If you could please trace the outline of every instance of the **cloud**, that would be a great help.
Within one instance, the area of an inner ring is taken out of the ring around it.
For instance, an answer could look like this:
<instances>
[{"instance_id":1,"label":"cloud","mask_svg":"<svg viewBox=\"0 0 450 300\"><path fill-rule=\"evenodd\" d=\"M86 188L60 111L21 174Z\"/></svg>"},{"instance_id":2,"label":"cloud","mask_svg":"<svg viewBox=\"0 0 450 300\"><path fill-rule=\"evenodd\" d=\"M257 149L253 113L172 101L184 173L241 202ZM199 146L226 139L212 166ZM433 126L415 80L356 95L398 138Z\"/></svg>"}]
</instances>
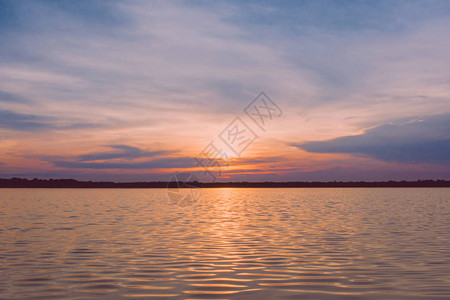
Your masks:
<instances>
[{"instance_id":1,"label":"cloud","mask_svg":"<svg viewBox=\"0 0 450 300\"><path fill-rule=\"evenodd\" d=\"M6 110L0 110L0 127L3 128L17 130L29 130L33 131L45 128L50 128L53 126L47 122L50 120L47 117L28 114L18 113Z\"/></svg>"},{"instance_id":2,"label":"cloud","mask_svg":"<svg viewBox=\"0 0 450 300\"><path fill-rule=\"evenodd\" d=\"M19 95L3 91L0 90L0 102L15 103L29 103L31 102L27 99Z\"/></svg>"},{"instance_id":3,"label":"cloud","mask_svg":"<svg viewBox=\"0 0 450 300\"><path fill-rule=\"evenodd\" d=\"M115 1L107 1L99 0L91 1L87 0L69 1L37 0L28 0L21 2L6 0L0 0L0 31L13 30L20 30L32 28L35 22L41 22L42 25L46 25L48 29L54 29L50 26L62 16L74 18L79 22L92 29L96 29L96 27L112 27L120 25L126 21L116 8ZM46 18L43 17L45 14Z\"/></svg>"},{"instance_id":4,"label":"cloud","mask_svg":"<svg viewBox=\"0 0 450 300\"><path fill-rule=\"evenodd\" d=\"M140 150L139 148L126 145L109 145L110 148L115 149L120 151L110 152L101 152L86 154L78 156L78 161L92 161L103 160L120 159L118 158L125 159L133 159L147 157L153 157L161 155L171 153L167 151L152 151L148 152Z\"/></svg>"},{"instance_id":5,"label":"cloud","mask_svg":"<svg viewBox=\"0 0 450 300\"><path fill-rule=\"evenodd\" d=\"M90 153L72 157L54 156L28 156L28 158L39 159L50 163L59 168L76 169L88 169L99 170L118 169L125 170L161 169L180 168L188 168L195 167L195 162L192 158L184 157L160 157L173 152L169 151L144 151L136 147L125 145L109 145L108 147L117 151L100 152ZM144 161L138 160L142 158L152 158L154 159Z\"/></svg>"},{"instance_id":6,"label":"cloud","mask_svg":"<svg viewBox=\"0 0 450 300\"><path fill-rule=\"evenodd\" d=\"M345 136L326 141L315 141L298 144L293 145L308 152L321 153L343 153L365 155L386 161L392 161L404 163L423 163L446 164L450 164L450 114L441 115L424 118L419 118L406 122L379 125L372 129L366 130L364 134L352 136Z\"/></svg>"},{"instance_id":7,"label":"cloud","mask_svg":"<svg viewBox=\"0 0 450 300\"><path fill-rule=\"evenodd\" d=\"M109 110L113 108L127 110L140 106L153 109L163 104L166 110L205 111L216 114L233 112L242 109L242 101L250 101L264 87L271 85L281 76L290 78L291 71L284 68L284 62L271 43L266 44L246 39L246 29L224 19L237 7L231 4L221 4L216 11L201 5L195 8L185 3L130 1L125 3L97 1L91 6L89 1L63 3L51 1L32 1L26 5L15 4L14 0L4 5L14 8L16 21L23 25L23 29L9 29L9 41L0 50L0 61L5 62L6 71L0 73L0 80L7 86L25 86L29 94L37 94L44 103L77 106L77 110L85 111L87 106ZM26 22L20 18L26 15L30 16Z\"/></svg>"},{"instance_id":8,"label":"cloud","mask_svg":"<svg viewBox=\"0 0 450 300\"><path fill-rule=\"evenodd\" d=\"M165 158L155 159L150 161L136 162L88 162L66 161L51 161L55 167L59 167L73 169L126 169L131 170L154 169L160 169L183 168L189 168L195 166L195 161L191 158L184 157L186 158Z\"/></svg>"},{"instance_id":9,"label":"cloud","mask_svg":"<svg viewBox=\"0 0 450 300\"><path fill-rule=\"evenodd\" d=\"M53 130L66 130L86 128L91 128L98 127L98 125L90 123L82 123L74 121L69 121L67 120L61 121L54 117L38 115L18 113L12 111L6 110L0 110L0 128L22 131L35 131L52 129Z\"/></svg>"},{"instance_id":10,"label":"cloud","mask_svg":"<svg viewBox=\"0 0 450 300\"><path fill-rule=\"evenodd\" d=\"M237 165L254 164L261 164L274 163L285 162L286 158L282 156L263 156L265 157L247 158L241 158L235 159L232 161L233 165Z\"/></svg>"},{"instance_id":11,"label":"cloud","mask_svg":"<svg viewBox=\"0 0 450 300\"><path fill-rule=\"evenodd\" d=\"M448 76L447 68L436 62L449 60L448 53L439 49L448 49L445 24L425 27L427 23L446 14L450 5L435 3L428 4L381 1L376 3L336 4L325 1L281 4L269 1L262 5L229 2L216 4L131 1L126 2L106 1L28 1L26 6L14 1L4 1L4 7L12 8L11 18L24 27L19 31L10 29L11 40L0 49L0 59L8 68L4 75L0 71L0 80L5 86L24 85L29 94L23 94L35 98L35 93L43 103L61 105L81 115L89 106L107 111L122 109L121 117L134 122L136 114L131 115L126 112L141 108L161 111L182 110L187 113L205 112L217 115L242 110L242 101L249 101L262 89L275 98L291 103L293 111L300 102L317 104L350 101L352 95L364 93L365 103L378 101L374 94L381 91L388 93L391 86L403 82L429 88Z\"/></svg>"}]
</instances>

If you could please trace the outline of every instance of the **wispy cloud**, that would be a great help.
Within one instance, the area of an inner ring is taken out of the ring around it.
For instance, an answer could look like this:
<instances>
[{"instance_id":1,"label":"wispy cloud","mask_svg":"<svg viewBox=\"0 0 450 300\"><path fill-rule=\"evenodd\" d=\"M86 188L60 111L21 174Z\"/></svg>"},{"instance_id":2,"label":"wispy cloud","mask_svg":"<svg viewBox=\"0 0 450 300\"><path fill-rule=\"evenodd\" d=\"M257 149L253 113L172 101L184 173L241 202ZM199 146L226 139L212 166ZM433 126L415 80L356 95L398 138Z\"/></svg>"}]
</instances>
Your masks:
<instances>
[{"instance_id":1,"label":"wispy cloud","mask_svg":"<svg viewBox=\"0 0 450 300\"><path fill-rule=\"evenodd\" d=\"M106 152L95 152L71 157L57 156L44 156L36 155L29 158L36 158L50 163L59 168L76 169L92 169L97 170L120 169L138 170L151 169L162 169L185 168L190 168L195 167L195 162L192 158L182 157L166 157L173 152L169 151L144 151L137 147L126 145L110 145L107 147L114 150ZM151 160L141 160L146 158L151 158Z\"/></svg>"},{"instance_id":2,"label":"wispy cloud","mask_svg":"<svg viewBox=\"0 0 450 300\"><path fill-rule=\"evenodd\" d=\"M0 102L13 103L30 103L30 100L27 99L19 95L0 90Z\"/></svg>"},{"instance_id":3,"label":"wispy cloud","mask_svg":"<svg viewBox=\"0 0 450 300\"><path fill-rule=\"evenodd\" d=\"M125 145L109 145L110 148L118 150L119 151L101 152L93 153L81 155L76 158L80 161L94 161L100 160L123 159L131 159L160 156L171 152L167 151L144 151L136 147Z\"/></svg>"},{"instance_id":4,"label":"wispy cloud","mask_svg":"<svg viewBox=\"0 0 450 300\"><path fill-rule=\"evenodd\" d=\"M191 158L162 158L149 161L135 162L130 163L120 162L87 162L65 161L51 161L55 167L60 167L72 169L115 169L142 170L145 169L149 170L154 169L163 169L186 168L191 168L195 166L195 161Z\"/></svg>"},{"instance_id":5,"label":"wispy cloud","mask_svg":"<svg viewBox=\"0 0 450 300\"><path fill-rule=\"evenodd\" d=\"M85 123L73 121L63 120L64 121L58 120L58 118L40 115L18 113L16 112L5 110L0 110L0 128L23 131L36 131L48 129L55 130L66 130L88 128L94 128L99 126L91 123Z\"/></svg>"}]
</instances>

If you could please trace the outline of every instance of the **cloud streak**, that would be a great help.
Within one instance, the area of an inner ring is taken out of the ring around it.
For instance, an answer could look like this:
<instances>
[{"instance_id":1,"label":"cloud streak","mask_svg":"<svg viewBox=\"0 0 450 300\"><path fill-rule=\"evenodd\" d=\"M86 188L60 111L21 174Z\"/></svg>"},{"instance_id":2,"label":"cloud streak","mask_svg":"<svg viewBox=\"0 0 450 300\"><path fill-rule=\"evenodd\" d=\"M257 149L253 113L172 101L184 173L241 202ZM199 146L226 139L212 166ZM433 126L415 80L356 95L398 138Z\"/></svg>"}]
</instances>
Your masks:
<instances>
[{"instance_id":1,"label":"cloud streak","mask_svg":"<svg viewBox=\"0 0 450 300\"><path fill-rule=\"evenodd\" d=\"M385 124L365 131L365 133L360 135L341 137L326 141L320 141L308 142L300 144L293 145L308 152L321 153L340 153L357 154L370 156L381 160L405 163L430 163L439 164L443 163L450 164L450 115L441 115L397 124Z\"/></svg>"},{"instance_id":2,"label":"cloud streak","mask_svg":"<svg viewBox=\"0 0 450 300\"><path fill-rule=\"evenodd\" d=\"M93 169L97 170L118 169L136 170L153 169L163 169L186 168L190 168L195 166L195 163L192 158L161 158L150 161L136 162L131 163L119 162L92 162L56 161L52 161L52 163L55 167L59 167L73 169Z\"/></svg>"},{"instance_id":3,"label":"cloud streak","mask_svg":"<svg viewBox=\"0 0 450 300\"><path fill-rule=\"evenodd\" d=\"M139 148L126 145L109 145L110 148L118 150L114 152L100 152L81 155L76 158L80 161L94 161L101 160L122 159L131 159L160 156L171 152L167 151L152 151L148 152L140 150Z\"/></svg>"},{"instance_id":4,"label":"cloud streak","mask_svg":"<svg viewBox=\"0 0 450 300\"><path fill-rule=\"evenodd\" d=\"M29 131L52 130L68 130L79 129L94 128L99 126L92 123L85 123L65 120L61 122L61 121L54 117L30 114L19 113L7 110L0 110L0 128L22 131Z\"/></svg>"},{"instance_id":5,"label":"cloud streak","mask_svg":"<svg viewBox=\"0 0 450 300\"><path fill-rule=\"evenodd\" d=\"M72 157L54 156L41 156L37 155L33 157L48 162L59 168L76 169L84 169L103 170L116 169L125 170L165 169L182 168L190 168L195 167L195 162L192 158L184 157L164 157L173 152L170 151L144 151L139 148L127 145L108 145L114 151L102 152L97 152L80 155ZM150 160L141 160L144 158L153 158Z\"/></svg>"},{"instance_id":6,"label":"cloud streak","mask_svg":"<svg viewBox=\"0 0 450 300\"><path fill-rule=\"evenodd\" d=\"M13 103L31 103L31 101L19 95L0 90L0 102Z\"/></svg>"}]
</instances>

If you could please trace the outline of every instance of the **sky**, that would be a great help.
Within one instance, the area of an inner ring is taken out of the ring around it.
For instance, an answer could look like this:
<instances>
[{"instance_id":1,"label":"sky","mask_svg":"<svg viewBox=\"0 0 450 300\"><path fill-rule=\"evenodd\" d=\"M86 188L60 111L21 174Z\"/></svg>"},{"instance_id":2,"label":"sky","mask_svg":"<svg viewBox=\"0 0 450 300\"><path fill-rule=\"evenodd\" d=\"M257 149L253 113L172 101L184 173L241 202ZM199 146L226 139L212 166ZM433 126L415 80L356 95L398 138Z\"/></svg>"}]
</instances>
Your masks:
<instances>
[{"instance_id":1,"label":"sky","mask_svg":"<svg viewBox=\"0 0 450 300\"><path fill-rule=\"evenodd\" d=\"M102 181L142 181L169 180L176 173L189 172L204 181L324 181L450 179L450 1L75 1L16 1L0 0L0 178L67 178Z\"/></svg>"}]
</instances>

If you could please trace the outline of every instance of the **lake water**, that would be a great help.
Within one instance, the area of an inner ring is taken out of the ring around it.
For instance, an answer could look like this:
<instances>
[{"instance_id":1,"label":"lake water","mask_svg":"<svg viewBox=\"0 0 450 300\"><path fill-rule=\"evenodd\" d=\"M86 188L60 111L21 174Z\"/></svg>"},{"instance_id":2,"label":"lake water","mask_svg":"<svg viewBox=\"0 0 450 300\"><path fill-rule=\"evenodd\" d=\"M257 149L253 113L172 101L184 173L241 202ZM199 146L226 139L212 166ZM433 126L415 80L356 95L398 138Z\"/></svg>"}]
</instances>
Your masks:
<instances>
[{"instance_id":1,"label":"lake water","mask_svg":"<svg viewBox=\"0 0 450 300\"><path fill-rule=\"evenodd\" d=\"M0 189L0 299L300 299L450 299L450 189L440 188L402 188L254 189L224 189L203 189L202 198L195 206L184 208L170 204L165 189Z\"/></svg>"}]
</instances>

